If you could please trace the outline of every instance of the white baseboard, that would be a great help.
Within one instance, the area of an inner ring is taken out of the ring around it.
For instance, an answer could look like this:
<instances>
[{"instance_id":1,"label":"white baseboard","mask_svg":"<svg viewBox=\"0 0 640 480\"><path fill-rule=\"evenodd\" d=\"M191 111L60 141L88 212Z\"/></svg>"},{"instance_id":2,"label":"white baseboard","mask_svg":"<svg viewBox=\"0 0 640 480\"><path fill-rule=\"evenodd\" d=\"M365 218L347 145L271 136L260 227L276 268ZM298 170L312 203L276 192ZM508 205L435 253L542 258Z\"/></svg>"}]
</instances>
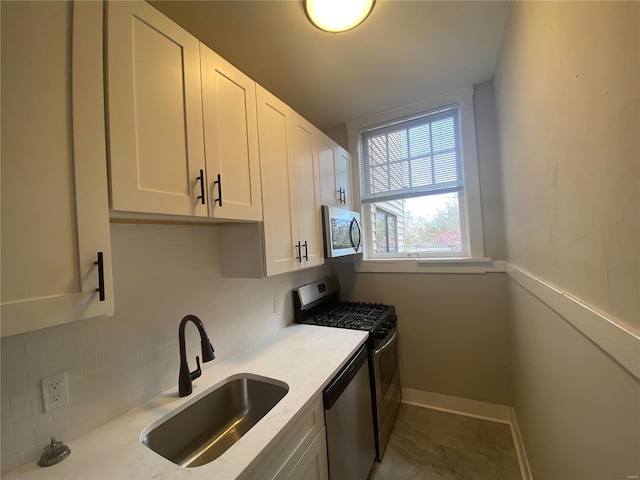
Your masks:
<instances>
[{"instance_id":1,"label":"white baseboard","mask_svg":"<svg viewBox=\"0 0 640 480\"><path fill-rule=\"evenodd\" d=\"M500 423L510 424L512 418L511 413L512 408L508 406L489 403L469 399L402 387L402 403L429 408L442 411Z\"/></svg>"},{"instance_id":2,"label":"white baseboard","mask_svg":"<svg viewBox=\"0 0 640 480\"><path fill-rule=\"evenodd\" d=\"M531 470L529 465L519 427L514 409L512 407L511 412L511 421L510 423L512 435L519 463L521 474L523 480L532 480Z\"/></svg>"},{"instance_id":3,"label":"white baseboard","mask_svg":"<svg viewBox=\"0 0 640 480\"><path fill-rule=\"evenodd\" d=\"M509 425L514 443L520 469L522 480L532 480L531 473L516 418L515 412L512 407L473 400L402 387L402 403L470 417Z\"/></svg>"}]
</instances>

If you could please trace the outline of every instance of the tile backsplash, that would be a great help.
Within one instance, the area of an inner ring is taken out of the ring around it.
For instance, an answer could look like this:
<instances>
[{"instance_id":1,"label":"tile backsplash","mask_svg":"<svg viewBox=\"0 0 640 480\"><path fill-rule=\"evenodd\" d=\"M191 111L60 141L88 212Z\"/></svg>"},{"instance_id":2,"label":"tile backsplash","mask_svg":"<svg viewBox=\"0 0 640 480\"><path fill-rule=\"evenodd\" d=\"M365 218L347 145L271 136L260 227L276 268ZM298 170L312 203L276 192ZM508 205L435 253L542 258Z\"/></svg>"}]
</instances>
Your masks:
<instances>
[{"instance_id":1,"label":"tile backsplash","mask_svg":"<svg viewBox=\"0 0 640 480\"><path fill-rule=\"evenodd\" d=\"M293 312L291 290L297 286L321 278L330 272L326 266L263 279L231 279L222 277L218 236L220 226L170 226L113 224L111 228L114 280L115 312L113 316L82 321L1 339L1 405L1 473L37 458L52 436L63 440L73 448L73 439L99 426L171 388L176 388L179 365L178 326L183 316L192 313L204 322L219 361L274 336L292 320ZM43 378L62 371L67 373L70 404L45 413L40 382ZM187 348L190 368L195 369L195 355L200 355L199 337L193 324L187 326ZM281 310L274 314L274 299L278 295L283 300ZM223 252L228 255L243 252Z\"/></svg>"}]
</instances>

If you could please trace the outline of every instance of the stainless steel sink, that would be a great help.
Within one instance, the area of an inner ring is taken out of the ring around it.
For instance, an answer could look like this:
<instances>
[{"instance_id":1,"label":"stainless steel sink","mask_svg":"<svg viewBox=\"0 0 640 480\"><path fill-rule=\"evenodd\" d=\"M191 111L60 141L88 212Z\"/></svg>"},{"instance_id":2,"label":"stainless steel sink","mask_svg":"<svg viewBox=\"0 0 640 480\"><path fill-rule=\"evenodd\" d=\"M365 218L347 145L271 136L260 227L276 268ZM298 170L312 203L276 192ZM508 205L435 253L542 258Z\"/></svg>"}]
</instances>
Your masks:
<instances>
[{"instance_id":1,"label":"stainless steel sink","mask_svg":"<svg viewBox=\"0 0 640 480\"><path fill-rule=\"evenodd\" d=\"M288 386L284 383L276 380L249 374L241 374L227 378L225 382L178 413L159 424L150 426L142 432L141 440L144 445L165 458L183 467L194 467L206 464L219 457L245 434L279 402L288 393Z\"/></svg>"}]
</instances>

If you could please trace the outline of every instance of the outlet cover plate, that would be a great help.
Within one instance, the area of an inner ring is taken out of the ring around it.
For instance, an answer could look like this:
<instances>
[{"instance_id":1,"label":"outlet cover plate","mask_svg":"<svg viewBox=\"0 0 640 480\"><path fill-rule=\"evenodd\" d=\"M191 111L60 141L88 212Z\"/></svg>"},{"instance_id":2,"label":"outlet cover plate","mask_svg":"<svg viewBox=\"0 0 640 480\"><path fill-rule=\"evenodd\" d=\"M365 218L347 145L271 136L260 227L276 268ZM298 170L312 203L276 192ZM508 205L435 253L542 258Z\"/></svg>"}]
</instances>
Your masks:
<instances>
[{"instance_id":1,"label":"outlet cover plate","mask_svg":"<svg viewBox=\"0 0 640 480\"><path fill-rule=\"evenodd\" d=\"M62 372L42 379L41 382L43 395L44 407L45 411L50 411L68 404L69 402L69 398L66 372Z\"/></svg>"}]
</instances>

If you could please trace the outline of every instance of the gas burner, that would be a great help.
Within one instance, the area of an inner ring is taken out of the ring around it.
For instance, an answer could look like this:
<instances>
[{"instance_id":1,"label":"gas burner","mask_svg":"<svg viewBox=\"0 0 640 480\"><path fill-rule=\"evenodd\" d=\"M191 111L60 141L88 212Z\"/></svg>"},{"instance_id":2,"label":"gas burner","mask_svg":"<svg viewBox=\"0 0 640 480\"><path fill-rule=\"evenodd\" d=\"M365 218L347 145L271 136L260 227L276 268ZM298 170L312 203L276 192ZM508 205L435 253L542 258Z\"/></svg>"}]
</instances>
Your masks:
<instances>
[{"instance_id":1,"label":"gas burner","mask_svg":"<svg viewBox=\"0 0 640 480\"><path fill-rule=\"evenodd\" d=\"M382 320L389 312L389 307L376 304L352 303L340 303L317 310L310 316L302 321L302 323L324 326L329 326L341 328L373 331L378 327Z\"/></svg>"},{"instance_id":2,"label":"gas burner","mask_svg":"<svg viewBox=\"0 0 640 480\"><path fill-rule=\"evenodd\" d=\"M294 294L294 303L295 321L299 323L340 328L361 330L370 332L372 338L378 338L379 334L392 330L395 323L395 307L376 303L352 302L339 302L337 279L334 277L300 287Z\"/></svg>"}]
</instances>

